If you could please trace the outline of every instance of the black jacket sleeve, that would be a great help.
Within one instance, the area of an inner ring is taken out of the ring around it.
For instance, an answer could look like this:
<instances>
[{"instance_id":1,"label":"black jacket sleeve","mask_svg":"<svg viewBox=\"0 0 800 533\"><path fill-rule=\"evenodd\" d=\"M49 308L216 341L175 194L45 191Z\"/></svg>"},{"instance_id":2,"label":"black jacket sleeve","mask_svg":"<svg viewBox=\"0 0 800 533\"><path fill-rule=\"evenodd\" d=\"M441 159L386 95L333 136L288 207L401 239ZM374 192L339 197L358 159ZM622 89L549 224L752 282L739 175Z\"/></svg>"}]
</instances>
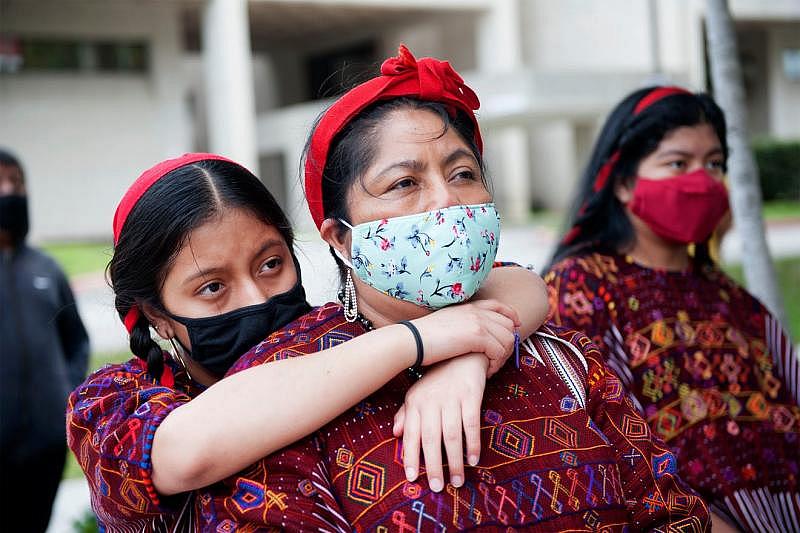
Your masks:
<instances>
[{"instance_id":1,"label":"black jacket sleeve","mask_svg":"<svg viewBox=\"0 0 800 533\"><path fill-rule=\"evenodd\" d=\"M61 305L56 319L59 336L68 367L71 387L75 388L85 379L87 370L90 349L89 340L86 330L78 313L77 306L70 286L63 272L59 268L57 275L59 296L61 300Z\"/></svg>"}]
</instances>

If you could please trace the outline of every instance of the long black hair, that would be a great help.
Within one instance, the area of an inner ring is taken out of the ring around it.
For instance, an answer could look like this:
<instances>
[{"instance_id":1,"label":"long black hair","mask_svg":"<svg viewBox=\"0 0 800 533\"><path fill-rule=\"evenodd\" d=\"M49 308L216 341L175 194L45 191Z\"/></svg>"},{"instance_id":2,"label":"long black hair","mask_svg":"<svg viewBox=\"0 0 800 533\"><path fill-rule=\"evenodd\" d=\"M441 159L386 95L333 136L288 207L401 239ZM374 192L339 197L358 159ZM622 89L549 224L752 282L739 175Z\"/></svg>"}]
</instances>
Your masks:
<instances>
[{"instance_id":1,"label":"long black hair","mask_svg":"<svg viewBox=\"0 0 800 533\"><path fill-rule=\"evenodd\" d=\"M709 95L701 93L676 92L654 102L637 113L633 111L643 99L660 88L648 87L631 93L616 106L604 124L590 159L578 184L578 189L567 222L567 230L558 245L551 260L551 265L567 257L591 252L612 253L622 252L633 244L635 233L623 206L616 196L615 189L618 184L631 185L641 160L653 152L668 133L679 127L710 124L720 141L725 162L728 156L725 119L722 111ZM710 261L706 243L698 243L695 255L695 262L706 263ZM605 164L609 172L606 180L598 185L597 178Z\"/></svg>"},{"instance_id":2,"label":"long black hair","mask_svg":"<svg viewBox=\"0 0 800 533\"><path fill-rule=\"evenodd\" d=\"M380 126L388 115L396 111L407 109L414 110L427 110L438 116L442 122L442 130L440 135L445 135L451 126L467 145L479 165L484 185L489 189L483 157L475 141L475 127L469 116L462 110L450 108L442 103L422 100L411 97L398 97L377 102L361 111L340 131L332 141L324 167L322 178L322 193L324 218L329 218L349 220L349 215L347 211L348 195L354 183L362 177L373 161L377 150L375 140ZM330 247L330 251L336 261L343 283L348 269ZM317 125L314 125L306 143L303 160L309 157L310 143ZM340 231L346 230L346 226L340 224Z\"/></svg>"},{"instance_id":3,"label":"long black hair","mask_svg":"<svg viewBox=\"0 0 800 533\"><path fill-rule=\"evenodd\" d=\"M227 161L204 160L177 168L156 181L138 201L129 214L122 228L107 270L108 279L115 293L115 306L121 318L135 305L141 309L144 302L158 309L163 309L160 297L162 286L171 265L187 240L190 233L228 208L246 209L263 222L276 228L291 250L293 243L293 233L289 221L274 198L258 178L241 166ZM147 318L141 313L130 334L130 348L135 355L147 362L148 372L158 380L163 372L163 358L161 349L151 336Z\"/></svg>"}]
</instances>

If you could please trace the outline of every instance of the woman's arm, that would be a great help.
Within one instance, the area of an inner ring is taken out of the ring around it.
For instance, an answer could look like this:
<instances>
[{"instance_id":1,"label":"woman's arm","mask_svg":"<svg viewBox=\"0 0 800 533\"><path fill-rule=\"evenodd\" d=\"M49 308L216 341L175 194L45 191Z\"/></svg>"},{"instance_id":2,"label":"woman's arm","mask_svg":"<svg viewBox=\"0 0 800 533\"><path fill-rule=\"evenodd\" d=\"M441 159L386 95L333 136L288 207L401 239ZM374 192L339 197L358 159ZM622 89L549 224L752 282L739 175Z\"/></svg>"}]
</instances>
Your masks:
<instances>
[{"instance_id":1,"label":"woman's arm","mask_svg":"<svg viewBox=\"0 0 800 533\"><path fill-rule=\"evenodd\" d=\"M173 494L199 488L221 480L279 449L313 432L376 390L416 360L416 344L410 331L404 325L393 325L378 329L321 352L252 367L217 382L190 402L175 409L160 424L155 433L152 450L152 481L160 494ZM513 347L514 331L518 324L513 310L498 302L485 301L448 308L412 321L418 329L423 341L426 365L471 352L486 354L493 361L504 357Z\"/></svg>"}]
</instances>

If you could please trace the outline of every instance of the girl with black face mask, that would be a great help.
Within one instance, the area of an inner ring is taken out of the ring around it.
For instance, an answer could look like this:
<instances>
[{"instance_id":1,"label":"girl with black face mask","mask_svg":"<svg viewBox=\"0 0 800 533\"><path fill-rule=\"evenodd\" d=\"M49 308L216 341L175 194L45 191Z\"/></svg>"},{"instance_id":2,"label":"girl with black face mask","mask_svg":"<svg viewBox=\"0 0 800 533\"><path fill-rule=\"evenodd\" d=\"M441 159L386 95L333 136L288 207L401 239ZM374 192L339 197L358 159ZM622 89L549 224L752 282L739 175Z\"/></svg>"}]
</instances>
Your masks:
<instances>
[{"instance_id":1,"label":"girl with black face mask","mask_svg":"<svg viewBox=\"0 0 800 533\"><path fill-rule=\"evenodd\" d=\"M148 531L185 525L192 530L205 530L215 522L203 505L203 489L317 429L416 362L424 347L423 366L474 352L486 354L494 371L512 354L515 328L525 334L539 326L547 310L543 284L522 269L505 268L496 274L507 279L522 274L528 283L522 291L518 283L508 301L521 310L522 322L510 306L490 300L453 307L416 320L375 331L356 340L308 356L281 360L220 379L241 354L275 340L269 334L278 329L291 330L293 321L309 311L292 247L294 234L284 214L260 181L240 165L213 154L190 154L163 162L147 171L129 188L114 217L114 254L107 271L116 296L115 305L129 333L133 360L99 370L71 394L68 405L68 441L90 483L93 509L102 525ZM467 319L485 324L479 332L458 328ZM151 336L151 327L172 350L168 354ZM376 360L374 347L381 346L381 357Z\"/></svg>"}]
</instances>

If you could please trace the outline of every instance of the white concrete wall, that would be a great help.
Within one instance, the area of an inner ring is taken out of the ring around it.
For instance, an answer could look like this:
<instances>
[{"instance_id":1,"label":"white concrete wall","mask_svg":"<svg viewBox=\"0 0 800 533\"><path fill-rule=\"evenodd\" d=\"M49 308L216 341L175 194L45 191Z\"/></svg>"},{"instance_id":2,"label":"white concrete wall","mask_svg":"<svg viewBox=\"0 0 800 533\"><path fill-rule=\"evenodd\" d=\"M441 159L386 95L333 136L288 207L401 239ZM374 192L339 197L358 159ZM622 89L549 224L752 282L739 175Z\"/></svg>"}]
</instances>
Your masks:
<instances>
[{"instance_id":1,"label":"white concrete wall","mask_svg":"<svg viewBox=\"0 0 800 533\"><path fill-rule=\"evenodd\" d=\"M800 49L800 23L793 27L786 25L774 26L768 31L767 42L769 64L768 68L769 72L768 84L770 107L770 133L776 137L800 139L800 81L788 79L784 73L781 56L784 49Z\"/></svg>"},{"instance_id":2,"label":"white concrete wall","mask_svg":"<svg viewBox=\"0 0 800 533\"><path fill-rule=\"evenodd\" d=\"M191 149L190 128L181 73L182 57L178 4L171 2L142 1L134 3L113 1L29 2L22 0L4 1L2 28L12 35L90 39L121 39L147 41L150 47L150 73L144 74L26 72L0 76L0 143L18 153L26 168L31 199L33 240L68 238L110 239L113 212L124 191L143 169L168 156L177 155Z\"/></svg>"}]
</instances>

